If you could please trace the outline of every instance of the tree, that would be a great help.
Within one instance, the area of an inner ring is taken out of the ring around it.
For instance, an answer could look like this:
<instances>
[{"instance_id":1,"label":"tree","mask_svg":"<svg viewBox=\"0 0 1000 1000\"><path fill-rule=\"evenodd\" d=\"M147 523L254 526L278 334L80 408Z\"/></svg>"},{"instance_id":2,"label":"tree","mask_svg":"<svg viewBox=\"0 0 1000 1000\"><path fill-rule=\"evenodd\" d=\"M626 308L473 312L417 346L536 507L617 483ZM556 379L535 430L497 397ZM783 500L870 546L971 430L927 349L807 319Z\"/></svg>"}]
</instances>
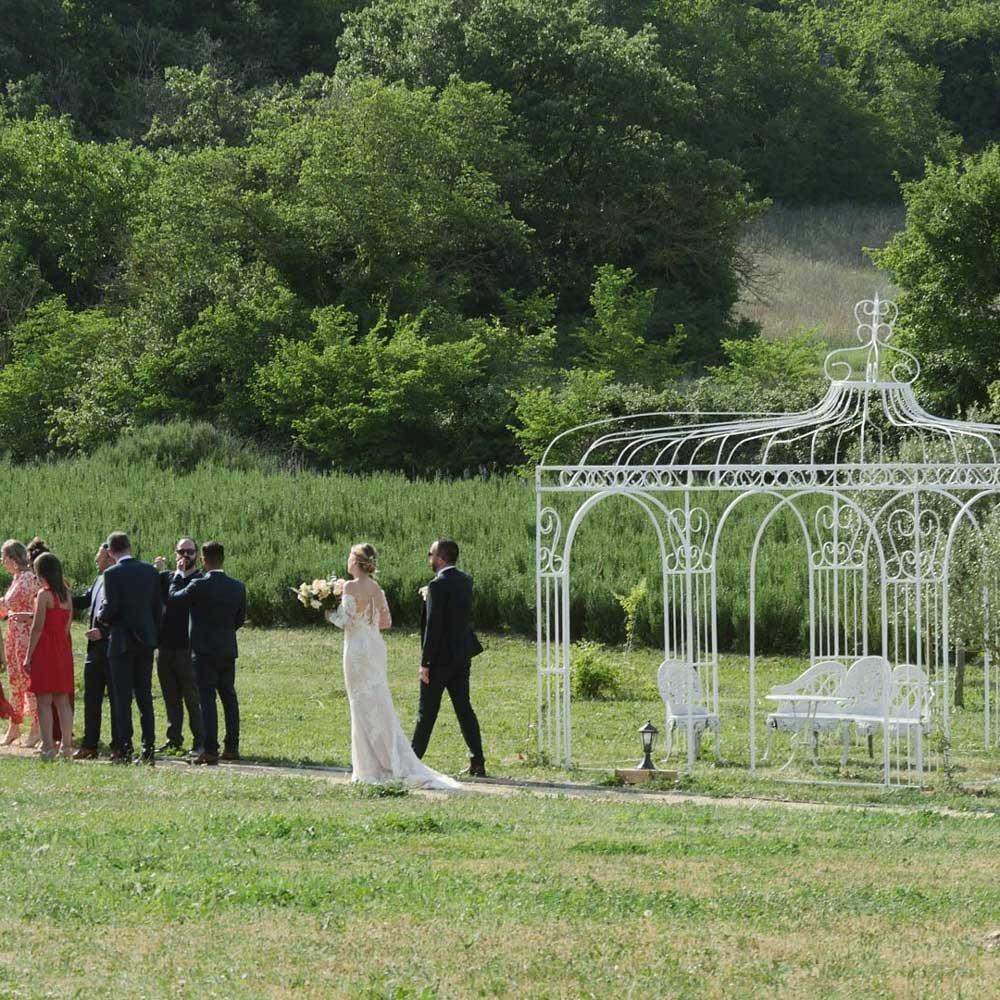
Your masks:
<instances>
[{"instance_id":1,"label":"tree","mask_svg":"<svg viewBox=\"0 0 1000 1000\"><path fill-rule=\"evenodd\" d=\"M163 73L169 66L197 72L208 65L239 92L295 80L311 71L332 72L336 63L336 41L342 29L342 14L361 5L365 0L256 0L236 3L219 0L81 0L0 0L0 84L32 80L32 86L17 96L30 99L29 115L42 105L72 117L83 135L104 139L142 137L156 114L170 114L177 97L164 88Z\"/></svg>"},{"instance_id":2,"label":"tree","mask_svg":"<svg viewBox=\"0 0 1000 1000\"><path fill-rule=\"evenodd\" d=\"M588 367L609 372L618 379L649 385L666 382L679 372L675 360L683 335L679 334L669 340L650 342L648 334L655 307L656 289L638 290L633 287L635 272L630 268L621 270L610 264L598 268L590 299L594 315L593 319L585 323L580 332Z\"/></svg>"},{"instance_id":3,"label":"tree","mask_svg":"<svg viewBox=\"0 0 1000 1000\"><path fill-rule=\"evenodd\" d=\"M113 334L114 321L96 309L73 313L62 297L54 297L36 306L11 332L11 360L0 372L0 437L5 452L16 461L36 457L55 450L56 413L65 403L69 392L80 379L83 370L98 350L103 340Z\"/></svg>"},{"instance_id":4,"label":"tree","mask_svg":"<svg viewBox=\"0 0 1000 1000\"><path fill-rule=\"evenodd\" d=\"M75 140L70 119L39 116L29 121L6 120L0 115L0 191L0 284L14 282L21 291L42 281L45 289L64 296L71 306L96 303L119 269L129 238L129 217L152 172L148 157L122 144L103 145Z\"/></svg>"},{"instance_id":5,"label":"tree","mask_svg":"<svg viewBox=\"0 0 1000 1000\"><path fill-rule=\"evenodd\" d=\"M990 385L1000 379L1000 325L996 305L1000 291L1000 148L992 147L981 154L967 156L941 166L929 166L925 179L904 185L906 228L874 259L889 270L902 291L898 298L900 343L916 353L922 367L921 389L937 408L948 412L988 401Z\"/></svg>"},{"instance_id":6,"label":"tree","mask_svg":"<svg viewBox=\"0 0 1000 1000\"><path fill-rule=\"evenodd\" d=\"M347 87L323 88L315 99L264 108L247 153L247 170L260 179L268 192L265 209L273 260L293 289L318 306L341 301L369 325L383 308L392 316L419 312L435 304L467 315L497 308L506 288L533 289L529 229L505 200L505 191L532 166L514 135L507 99L481 84L447 83L440 92L363 81Z\"/></svg>"},{"instance_id":7,"label":"tree","mask_svg":"<svg viewBox=\"0 0 1000 1000\"><path fill-rule=\"evenodd\" d=\"M810 0L784 0L783 9L815 39L828 62L844 75L856 91L865 96L884 128L883 144L893 149L893 164L905 179L920 176L926 156L943 157L961 141L968 150L977 150L1000 137L1000 85L995 60L1000 38L1000 8L995 3L975 0L847 0L832 4L818 4Z\"/></svg>"},{"instance_id":8,"label":"tree","mask_svg":"<svg viewBox=\"0 0 1000 1000\"><path fill-rule=\"evenodd\" d=\"M233 81L220 76L216 68L206 64L197 72L181 67L167 67L164 72L165 87L168 99L154 115L149 129L144 137L144 143L152 148L167 147L190 153L204 147L241 143L245 141L248 110L243 100L236 92Z\"/></svg>"},{"instance_id":9,"label":"tree","mask_svg":"<svg viewBox=\"0 0 1000 1000\"><path fill-rule=\"evenodd\" d=\"M761 11L743 0L691 0L651 4L649 14L658 31L662 62L675 76L696 88L701 106L688 139L710 153L744 169L758 194L788 202L805 203L895 197L894 169L912 167L910 146L901 149L899 135L917 147L917 167L944 124L934 119L931 138L913 128L914 113L910 110L904 123L897 108L880 110L849 75L829 65L829 55L813 34L782 13Z\"/></svg>"},{"instance_id":10,"label":"tree","mask_svg":"<svg viewBox=\"0 0 1000 1000\"><path fill-rule=\"evenodd\" d=\"M563 317L580 317L597 266L633 267L638 288L658 288L650 329L653 338L668 338L681 325L687 331L686 350L695 359L712 358L738 292L740 227L757 209L736 168L690 142L701 109L696 91L661 64L657 34L651 25L619 27L620 17L591 0L376 0L347 18L337 75L347 80L371 75L417 87L442 87L455 76L484 83L509 95L518 137L538 164L537 173L519 176L519 187L505 191L515 213L531 226Z\"/></svg>"}]
</instances>

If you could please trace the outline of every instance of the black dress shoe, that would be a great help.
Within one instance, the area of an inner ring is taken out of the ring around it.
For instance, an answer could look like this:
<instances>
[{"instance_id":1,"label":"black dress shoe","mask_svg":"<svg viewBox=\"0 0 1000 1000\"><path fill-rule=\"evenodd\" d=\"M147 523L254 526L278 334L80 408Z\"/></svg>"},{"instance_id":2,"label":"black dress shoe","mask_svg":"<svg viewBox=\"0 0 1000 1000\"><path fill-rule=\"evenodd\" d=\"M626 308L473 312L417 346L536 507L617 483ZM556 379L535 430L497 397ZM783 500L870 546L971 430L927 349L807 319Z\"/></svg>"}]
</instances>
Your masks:
<instances>
[{"instance_id":1,"label":"black dress shoe","mask_svg":"<svg viewBox=\"0 0 1000 1000\"><path fill-rule=\"evenodd\" d=\"M145 764L151 766L155 766L155 752L151 749L145 749L141 754L136 756L135 763Z\"/></svg>"},{"instance_id":2,"label":"black dress shoe","mask_svg":"<svg viewBox=\"0 0 1000 1000\"><path fill-rule=\"evenodd\" d=\"M190 758L189 761L192 765L200 765L217 766L219 762L219 758L218 755L205 753L202 753L196 757Z\"/></svg>"},{"instance_id":3,"label":"black dress shoe","mask_svg":"<svg viewBox=\"0 0 1000 1000\"><path fill-rule=\"evenodd\" d=\"M183 747L179 744L176 744L168 741L156 750L157 753L164 755L177 751L182 751Z\"/></svg>"},{"instance_id":4,"label":"black dress shoe","mask_svg":"<svg viewBox=\"0 0 1000 1000\"><path fill-rule=\"evenodd\" d=\"M462 774L474 777L486 778L487 774L485 769L485 765L484 761L470 761L469 766L461 772Z\"/></svg>"},{"instance_id":5,"label":"black dress shoe","mask_svg":"<svg viewBox=\"0 0 1000 1000\"><path fill-rule=\"evenodd\" d=\"M99 756L97 748L85 747L81 747L76 750L73 756L75 760L80 760L95 759Z\"/></svg>"}]
</instances>

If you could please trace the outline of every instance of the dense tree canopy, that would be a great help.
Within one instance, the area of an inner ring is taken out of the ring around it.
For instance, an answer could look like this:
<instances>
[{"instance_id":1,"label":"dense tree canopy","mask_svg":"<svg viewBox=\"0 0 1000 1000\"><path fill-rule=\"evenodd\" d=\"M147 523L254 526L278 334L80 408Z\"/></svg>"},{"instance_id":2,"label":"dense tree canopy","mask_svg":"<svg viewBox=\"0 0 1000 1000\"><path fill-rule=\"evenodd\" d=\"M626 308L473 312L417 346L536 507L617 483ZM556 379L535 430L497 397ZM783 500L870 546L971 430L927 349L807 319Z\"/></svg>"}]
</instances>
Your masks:
<instances>
[{"instance_id":1,"label":"dense tree canopy","mask_svg":"<svg viewBox=\"0 0 1000 1000\"><path fill-rule=\"evenodd\" d=\"M964 363L966 338L991 319L988 295L972 321L953 313L944 290L918 303L944 267L940 240L949 240L983 289L992 152L953 169L963 145L974 152L998 138L998 6L981 0L846 0L842 3L685 0L189 0L0 0L0 425L6 449L20 458L94 447L131 426L177 418L202 418L326 464L428 471L520 463L551 425L569 419L759 391L758 385L730 379L753 327L732 313L748 268L739 248L742 229L772 198L793 201L881 198L909 180L910 233L885 255L908 291L906 328L931 349L931 377L957 372L950 403L984 400L1000 366L992 356ZM801 369L802 348L788 349L805 400L814 390ZM964 228L948 233L935 212L942 203ZM962 209L967 203L988 207L979 218Z\"/></svg>"}]
</instances>

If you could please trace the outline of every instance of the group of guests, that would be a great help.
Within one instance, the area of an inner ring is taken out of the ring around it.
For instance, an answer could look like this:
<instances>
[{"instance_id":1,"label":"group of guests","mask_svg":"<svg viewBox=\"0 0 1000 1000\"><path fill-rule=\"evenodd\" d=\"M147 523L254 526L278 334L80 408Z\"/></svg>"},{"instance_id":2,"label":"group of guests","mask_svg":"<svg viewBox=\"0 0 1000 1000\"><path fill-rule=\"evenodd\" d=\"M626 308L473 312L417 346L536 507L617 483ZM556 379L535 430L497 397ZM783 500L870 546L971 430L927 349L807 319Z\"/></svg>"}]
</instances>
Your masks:
<instances>
[{"instance_id":1,"label":"group of guests","mask_svg":"<svg viewBox=\"0 0 1000 1000\"><path fill-rule=\"evenodd\" d=\"M98 758L104 699L108 697L111 723L111 760L117 763L154 763L157 753L183 754L183 728L185 707L193 739L189 758L194 764L215 765L220 759L239 760L239 706L235 689L236 633L246 619L246 591L243 583L224 573L224 545L213 541L201 546L202 570L197 565L198 548L192 538L180 538L175 549L175 569L169 572L161 556L152 565L133 558L128 535L115 531L100 545L95 558L98 575L90 588L78 595L71 594L58 559L38 538L27 546L10 539L0 547L0 557L14 579L0 603L0 617L8 620L4 651L10 686L10 702L0 696L0 715L11 721L1 745L41 746L40 757L50 760L60 755L81 760ZM73 610L88 612L87 649L83 672L84 728L80 747L74 752L72 742L74 671L70 626ZM154 654L168 721L166 742L157 748L152 693ZM133 743L132 701L139 710L141 750L137 755ZM224 749L220 755L216 698L222 702L225 724ZM24 718L32 721L27 736L20 735Z\"/></svg>"}]
</instances>

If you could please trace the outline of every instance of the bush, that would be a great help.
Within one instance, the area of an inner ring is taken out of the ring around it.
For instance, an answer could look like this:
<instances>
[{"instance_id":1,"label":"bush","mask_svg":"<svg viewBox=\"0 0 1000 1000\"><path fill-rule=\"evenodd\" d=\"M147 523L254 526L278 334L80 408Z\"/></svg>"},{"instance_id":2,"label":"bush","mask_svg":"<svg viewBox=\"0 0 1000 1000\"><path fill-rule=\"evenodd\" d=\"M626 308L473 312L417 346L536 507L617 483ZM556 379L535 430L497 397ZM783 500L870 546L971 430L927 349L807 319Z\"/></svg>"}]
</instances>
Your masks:
<instances>
[{"instance_id":1,"label":"bush","mask_svg":"<svg viewBox=\"0 0 1000 1000\"><path fill-rule=\"evenodd\" d=\"M69 309L64 298L56 296L36 305L10 333L11 359L0 371L0 440L7 455L16 461L49 455L56 445L59 415L71 398L80 374L103 341L112 334L115 321L97 308L76 313Z\"/></svg>"},{"instance_id":2,"label":"bush","mask_svg":"<svg viewBox=\"0 0 1000 1000\"><path fill-rule=\"evenodd\" d=\"M114 445L104 447L94 456L97 461L108 461L130 469L145 464L176 474L192 472L202 461L229 470L249 470L257 468L274 472L275 463L248 443L225 431L205 422L176 421L171 423L147 425L124 433Z\"/></svg>"},{"instance_id":3,"label":"bush","mask_svg":"<svg viewBox=\"0 0 1000 1000\"><path fill-rule=\"evenodd\" d=\"M571 655L571 681L573 693L580 698L592 700L613 698L618 692L618 680L604 648L599 643L583 640L574 645Z\"/></svg>"}]
</instances>

